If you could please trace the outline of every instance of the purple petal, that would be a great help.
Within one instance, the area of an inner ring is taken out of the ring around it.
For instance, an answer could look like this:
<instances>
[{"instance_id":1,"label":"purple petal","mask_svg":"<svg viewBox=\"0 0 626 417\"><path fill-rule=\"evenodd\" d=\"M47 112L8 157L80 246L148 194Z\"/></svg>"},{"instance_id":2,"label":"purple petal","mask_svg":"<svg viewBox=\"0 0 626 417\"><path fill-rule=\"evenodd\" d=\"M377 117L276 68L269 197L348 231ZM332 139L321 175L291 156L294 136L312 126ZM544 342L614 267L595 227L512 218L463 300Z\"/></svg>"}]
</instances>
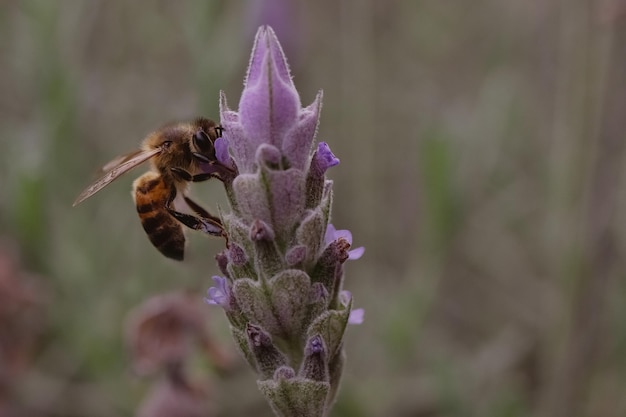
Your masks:
<instances>
[{"instance_id":1,"label":"purple petal","mask_svg":"<svg viewBox=\"0 0 626 417\"><path fill-rule=\"evenodd\" d=\"M352 235L350 231L345 229L339 230L336 229L333 224L328 224L325 236L325 244L327 245L340 238L344 238L350 244L352 244Z\"/></svg>"},{"instance_id":2,"label":"purple petal","mask_svg":"<svg viewBox=\"0 0 626 417\"><path fill-rule=\"evenodd\" d=\"M216 156L218 161L224 165L230 166L230 157L228 149L229 149L228 141L223 137L221 137L216 139L214 146L215 146L215 150Z\"/></svg>"},{"instance_id":3,"label":"purple petal","mask_svg":"<svg viewBox=\"0 0 626 417\"><path fill-rule=\"evenodd\" d=\"M340 161L332 152L330 148L326 142L320 142L315 156L316 162L318 169L323 173L329 168L338 165Z\"/></svg>"},{"instance_id":4,"label":"purple petal","mask_svg":"<svg viewBox=\"0 0 626 417\"><path fill-rule=\"evenodd\" d=\"M341 238L345 239L352 246L352 235L350 231L346 229L336 230L333 224L328 224L324 240L326 246L338 239ZM359 247L354 249L353 249L348 252L348 260L354 260L359 259L364 254L365 248L363 247Z\"/></svg>"},{"instance_id":5,"label":"purple petal","mask_svg":"<svg viewBox=\"0 0 626 417\"><path fill-rule=\"evenodd\" d=\"M326 246L333 242L335 239L336 241L335 234L336 230L333 224L328 224L324 239L325 244Z\"/></svg>"},{"instance_id":6,"label":"purple petal","mask_svg":"<svg viewBox=\"0 0 626 417\"><path fill-rule=\"evenodd\" d=\"M305 170L306 165L310 158L311 149L313 141L317 132L322 101L322 92L320 91L312 104L305 108L300 110L299 118L297 123L292 129L287 132L283 141L282 148L283 153L290 164L290 166L298 169Z\"/></svg>"},{"instance_id":7,"label":"purple petal","mask_svg":"<svg viewBox=\"0 0 626 417\"><path fill-rule=\"evenodd\" d=\"M234 160L240 173L249 173L253 171L255 163L254 157L256 148L247 138L239 118L239 114L229 109L224 92L220 93L220 123L224 129L223 136L229 145Z\"/></svg>"},{"instance_id":8,"label":"purple petal","mask_svg":"<svg viewBox=\"0 0 626 417\"><path fill-rule=\"evenodd\" d=\"M300 106L300 101L298 93L291 79L287 62L280 45L272 29L268 27L261 27L257 33L252 53L244 90L241 97L239 107L240 120L245 132L254 149L262 143L269 143L281 148L284 134L297 123Z\"/></svg>"},{"instance_id":9,"label":"purple petal","mask_svg":"<svg viewBox=\"0 0 626 417\"><path fill-rule=\"evenodd\" d=\"M213 276L212 278L217 286L209 288L208 292L208 296L205 300L208 304L219 305L226 309L230 307L230 293L227 282L226 278L218 276Z\"/></svg>"},{"instance_id":10,"label":"purple petal","mask_svg":"<svg viewBox=\"0 0 626 417\"><path fill-rule=\"evenodd\" d=\"M335 230L334 237L333 241L334 240L341 238L345 239L351 246L352 242L352 235L350 231L346 229L341 229L343 230Z\"/></svg>"},{"instance_id":11,"label":"purple petal","mask_svg":"<svg viewBox=\"0 0 626 417\"><path fill-rule=\"evenodd\" d=\"M357 325L362 324L364 320L364 310L363 308L359 308L357 309L353 309L350 313L348 320L348 324Z\"/></svg>"},{"instance_id":12,"label":"purple petal","mask_svg":"<svg viewBox=\"0 0 626 417\"><path fill-rule=\"evenodd\" d=\"M274 74L280 80L293 86L288 65L280 44L272 28L268 26L260 26L255 37L255 38L248 69L244 85L245 88L262 80L263 68L265 64L264 60L267 54L271 55Z\"/></svg>"},{"instance_id":13,"label":"purple petal","mask_svg":"<svg viewBox=\"0 0 626 417\"><path fill-rule=\"evenodd\" d=\"M364 253L365 249L364 247L358 247L348 252L348 259L351 260L356 260L360 258L361 258Z\"/></svg>"}]
</instances>

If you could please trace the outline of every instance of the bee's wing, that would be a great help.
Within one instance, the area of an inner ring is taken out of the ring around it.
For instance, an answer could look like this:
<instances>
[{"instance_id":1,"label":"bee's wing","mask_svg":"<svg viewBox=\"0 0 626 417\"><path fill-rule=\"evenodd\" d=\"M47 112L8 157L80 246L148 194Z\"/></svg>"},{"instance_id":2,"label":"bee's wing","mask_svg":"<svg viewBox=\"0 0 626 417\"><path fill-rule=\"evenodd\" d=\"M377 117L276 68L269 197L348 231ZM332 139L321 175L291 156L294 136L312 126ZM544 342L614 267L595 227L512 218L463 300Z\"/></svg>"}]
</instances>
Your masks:
<instances>
[{"instance_id":1,"label":"bee's wing","mask_svg":"<svg viewBox=\"0 0 626 417\"><path fill-rule=\"evenodd\" d=\"M110 161L100 169L100 173L104 174L105 173L122 164L128 161L145 152L144 150L139 149L124 155L119 156L114 159Z\"/></svg>"},{"instance_id":2,"label":"bee's wing","mask_svg":"<svg viewBox=\"0 0 626 417\"><path fill-rule=\"evenodd\" d=\"M76 199L73 204L74 207L109 184L114 180L123 174L141 164L162 151L159 147L154 149L138 151L119 157L106 164L103 169L105 173L82 192Z\"/></svg>"}]
</instances>

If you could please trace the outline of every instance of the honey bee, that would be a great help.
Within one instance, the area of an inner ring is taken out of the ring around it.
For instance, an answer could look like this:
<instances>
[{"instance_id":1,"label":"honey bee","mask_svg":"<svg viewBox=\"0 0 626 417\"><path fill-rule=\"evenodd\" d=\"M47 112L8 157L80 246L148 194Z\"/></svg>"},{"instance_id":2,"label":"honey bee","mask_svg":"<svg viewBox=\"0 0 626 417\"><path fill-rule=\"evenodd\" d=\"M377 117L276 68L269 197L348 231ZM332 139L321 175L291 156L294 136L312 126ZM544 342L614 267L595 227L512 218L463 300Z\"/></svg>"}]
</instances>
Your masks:
<instances>
[{"instance_id":1,"label":"honey bee","mask_svg":"<svg viewBox=\"0 0 626 417\"><path fill-rule=\"evenodd\" d=\"M165 256L177 260L184 260L185 237L182 225L215 236L227 238L220 219L210 213L186 195L189 182L199 182L214 178L224 180L223 176L233 171L218 163L215 153L214 142L222 134L222 128L210 119L200 118L190 123L183 122L169 124L148 135L143 141L140 149L112 160L102 168L103 175L86 188L73 203L74 207L93 195L125 173L149 160L152 169L134 181L132 194L141 223L152 244ZM190 209L196 215L180 212L182 208ZM218 164L220 169L210 169Z\"/></svg>"}]
</instances>

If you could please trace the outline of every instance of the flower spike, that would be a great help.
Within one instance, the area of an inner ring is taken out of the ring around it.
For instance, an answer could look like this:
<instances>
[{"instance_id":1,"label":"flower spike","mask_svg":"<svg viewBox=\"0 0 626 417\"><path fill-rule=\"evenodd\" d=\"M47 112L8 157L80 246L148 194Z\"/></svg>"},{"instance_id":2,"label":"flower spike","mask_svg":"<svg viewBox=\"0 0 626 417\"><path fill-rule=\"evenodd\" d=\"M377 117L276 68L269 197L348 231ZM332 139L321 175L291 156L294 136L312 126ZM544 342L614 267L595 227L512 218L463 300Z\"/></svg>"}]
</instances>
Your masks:
<instances>
[{"instance_id":1,"label":"flower spike","mask_svg":"<svg viewBox=\"0 0 626 417\"><path fill-rule=\"evenodd\" d=\"M363 309L352 310L352 297L343 287L344 262L362 257L363 247L352 249L352 234L347 230L338 230L329 222L332 202L332 181L326 178L326 170L340 163L325 141L313 146L318 127L322 101L321 91L310 105L303 108L280 43L270 27L264 26L257 31L238 110L229 108L224 92L220 97L220 112L223 137L214 144L217 160L236 174L227 193L233 211L222 216L230 247L216 259L224 277L214 277L215 286L209 289L207 301L223 307L230 322L233 335L243 355L258 373L260 390L277 414L307 417L328 415L337 390L344 363L343 338L347 324L357 324L363 322Z\"/></svg>"}]
</instances>

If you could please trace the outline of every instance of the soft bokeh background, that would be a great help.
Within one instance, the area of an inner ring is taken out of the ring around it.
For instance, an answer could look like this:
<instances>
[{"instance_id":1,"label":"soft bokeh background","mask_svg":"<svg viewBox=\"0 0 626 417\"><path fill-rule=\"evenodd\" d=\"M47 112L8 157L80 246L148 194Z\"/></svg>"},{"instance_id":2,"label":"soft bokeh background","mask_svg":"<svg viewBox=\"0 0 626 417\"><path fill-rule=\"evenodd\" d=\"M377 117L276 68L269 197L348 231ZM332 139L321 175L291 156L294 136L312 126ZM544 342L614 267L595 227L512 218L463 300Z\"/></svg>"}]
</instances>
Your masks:
<instances>
[{"instance_id":1,"label":"soft bokeh background","mask_svg":"<svg viewBox=\"0 0 626 417\"><path fill-rule=\"evenodd\" d=\"M260 24L271 23L286 49L304 104L311 102L319 88L325 92L319 140L327 140L342 163L328 173L335 181L334 225L352 230L356 244L368 247L364 258L347 266L347 286L367 315L364 325L348 328L346 377L333 416L626 416L626 183L626 6L619 1L581 0L402 0L238 1L170 2L7 0L0 3L0 230L3 258L21 261L6 271L5 300L27 300L0 321L1 375L12 375L8 387L0 388L0 403L27 410L23 415L105 417L133 415L155 380L134 376L123 341L124 320L129 311L152 295L185 288L203 295L217 269L212 256L224 246L220 240L191 235L187 261L179 264L161 257L145 238L128 193L134 174L121 179L76 209L70 203L104 162L137 146L145 134L166 122L203 115L217 118L218 90L224 90L236 108L254 32ZM270 415L257 389L254 375L242 365L221 377L200 357L194 373L213 378L212 400L218 416ZM192 193L214 209L227 203L219 182L195 185ZM215 338L233 350L221 310L206 307ZM20 296L7 293L23 285Z\"/></svg>"}]
</instances>

